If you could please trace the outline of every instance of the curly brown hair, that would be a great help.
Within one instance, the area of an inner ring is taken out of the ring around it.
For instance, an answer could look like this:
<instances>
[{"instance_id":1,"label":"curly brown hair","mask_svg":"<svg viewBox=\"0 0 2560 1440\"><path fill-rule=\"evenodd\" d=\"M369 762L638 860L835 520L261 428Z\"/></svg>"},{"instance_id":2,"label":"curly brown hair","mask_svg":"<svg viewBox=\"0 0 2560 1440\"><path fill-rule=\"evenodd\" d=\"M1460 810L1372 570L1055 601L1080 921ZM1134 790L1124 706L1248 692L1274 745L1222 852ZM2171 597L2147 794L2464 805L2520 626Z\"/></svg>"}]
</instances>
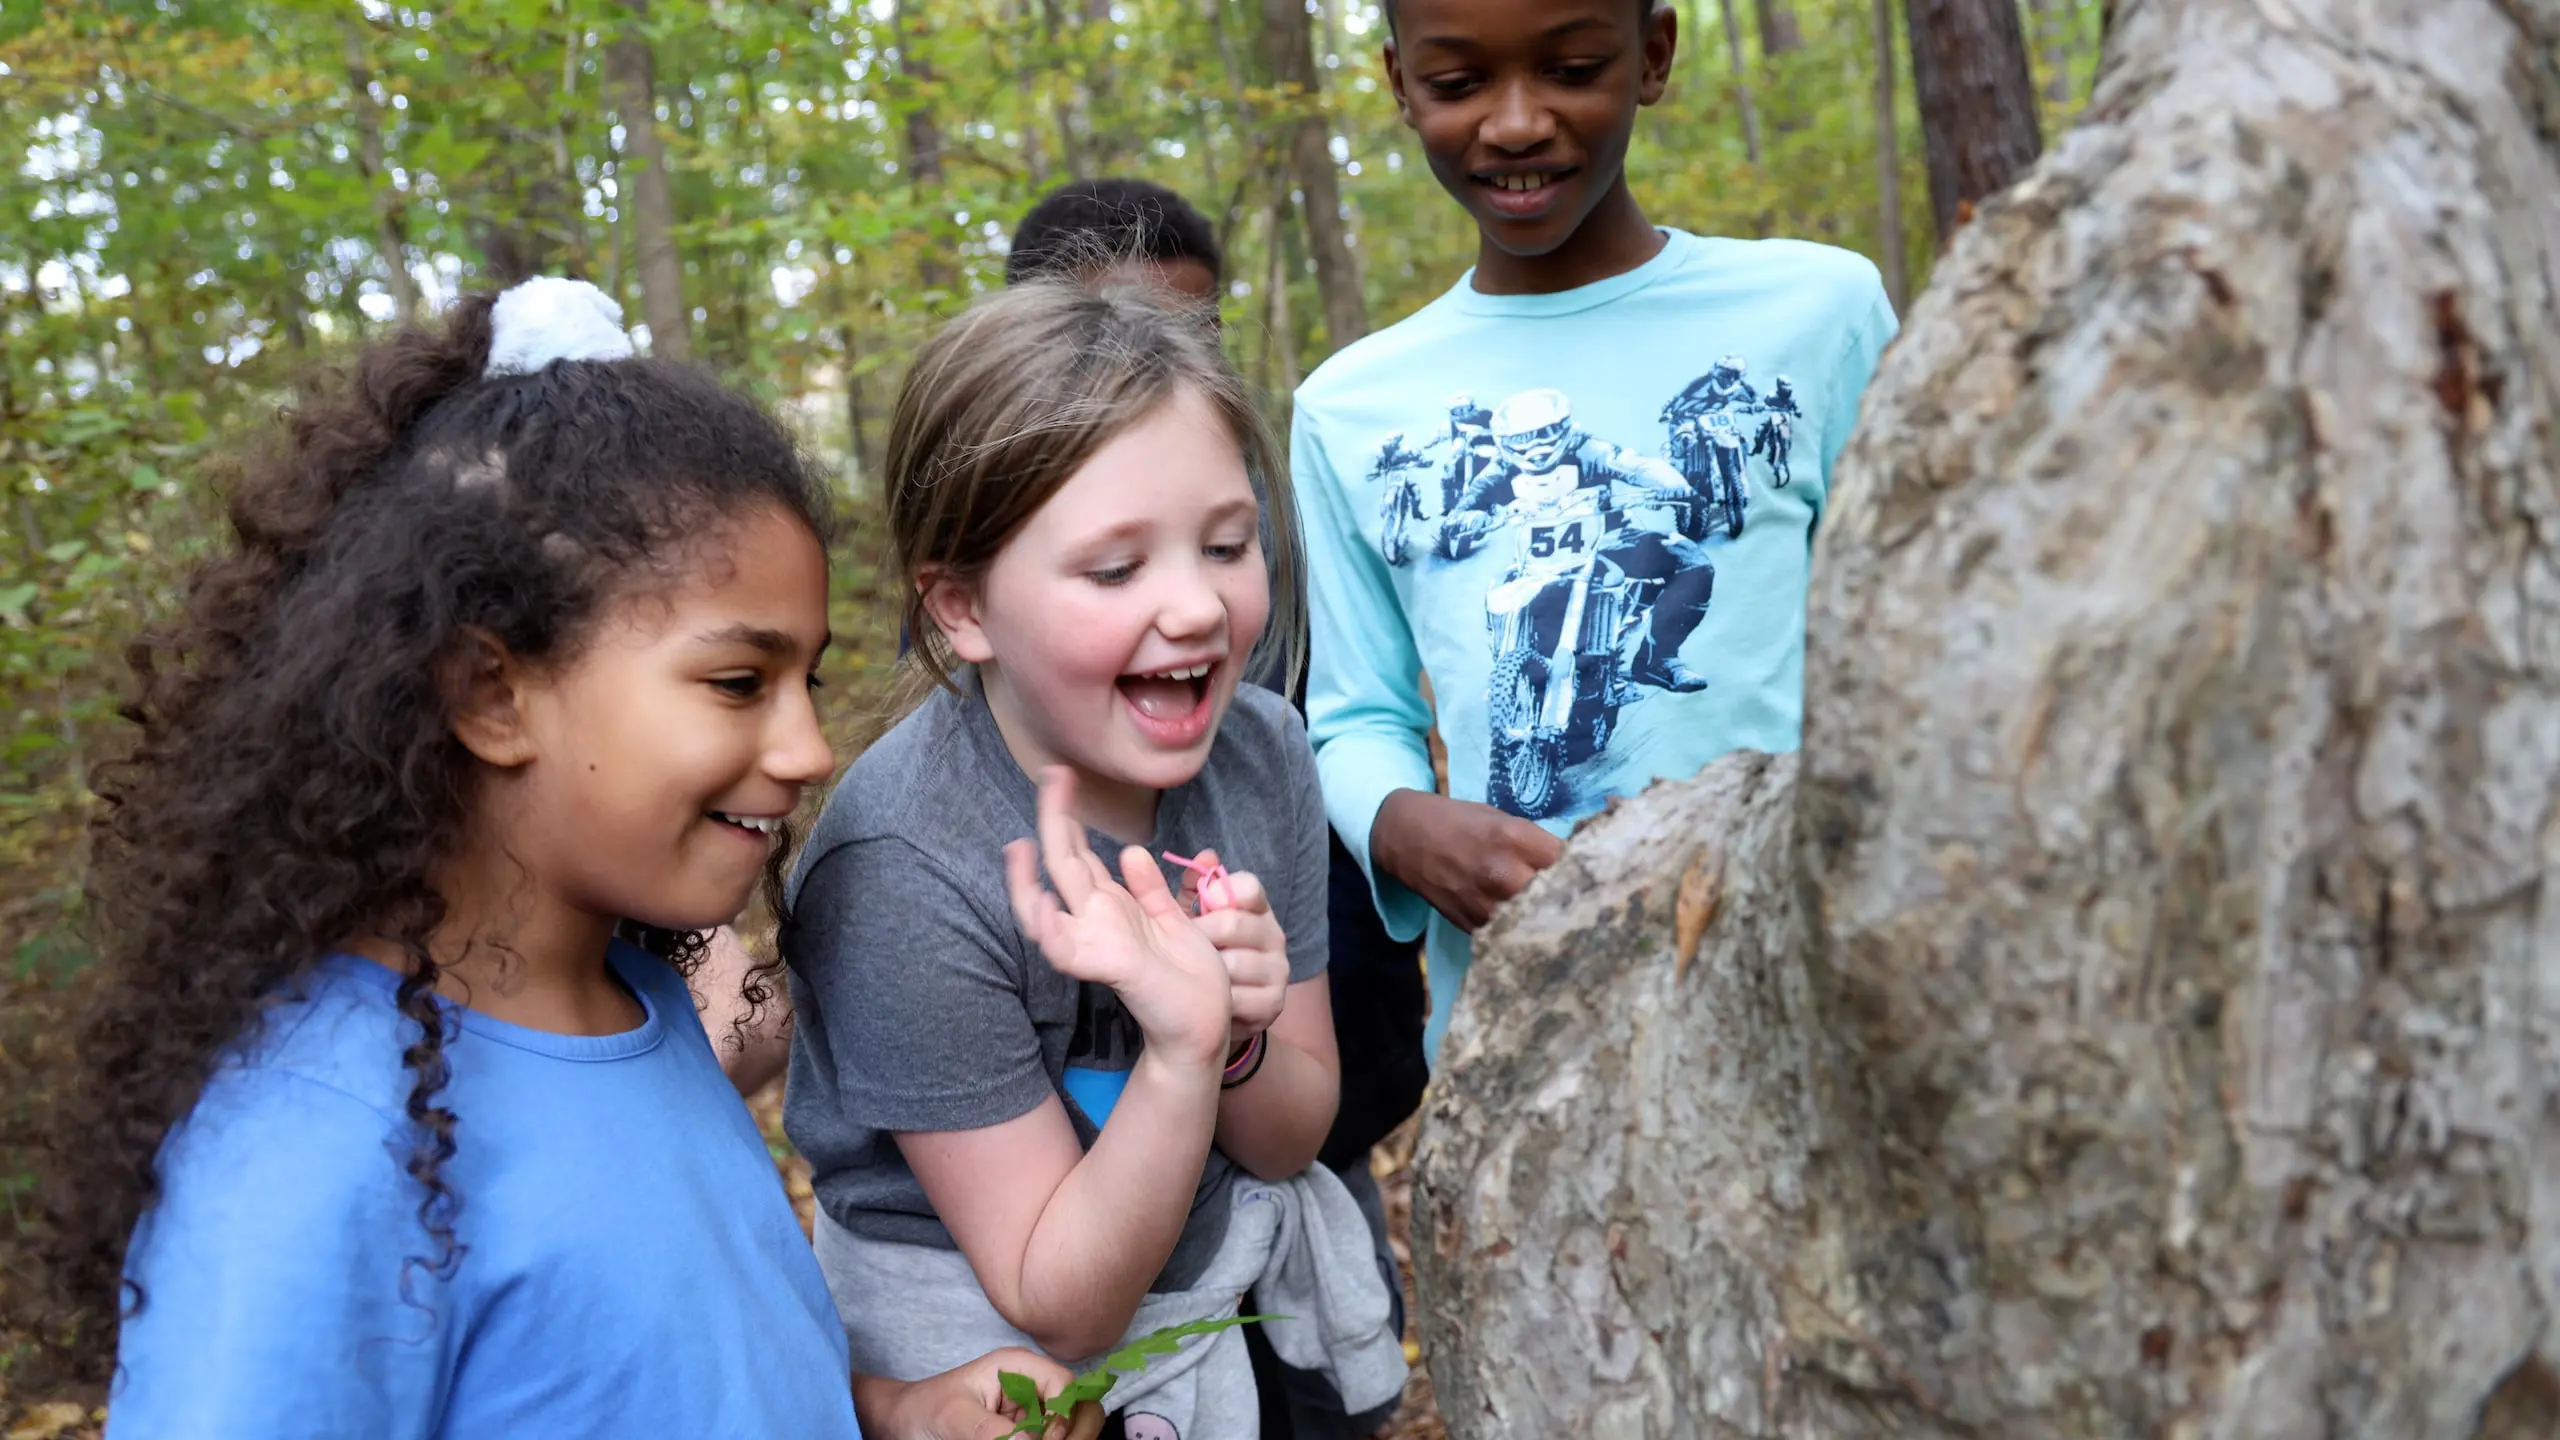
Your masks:
<instances>
[{"instance_id":1,"label":"curly brown hair","mask_svg":"<svg viewBox=\"0 0 2560 1440\"><path fill-rule=\"evenodd\" d=\"M776 506L828 542L834 523L827 489L784 429L753 402L684 367L646 360L556 362L535 373L487 377L491 300L462 301L439 330L408 329L315 381L283 418L281 441L237 470L227 498L235 543L190 574L182 614L129 647L137 685L121 714L139 728L127 752L99 769L90 903L99 928L95 989L47 1126L50 1167L38 1236L44 1337L70 1379L109 1378L118 1322L147 1299L124 1273L129 1236L157 1197L156 1155L226 1049L253 1044L265 1008L351 936L381 935L408 956L395 1004L415 1032L403 1051L425 1267L443 1275L461 1261L453 1230L460 1200L441 1175L456 1150L457 1117L437 1100L449 1074L430 938L445 910L429 876L461 844L476 762L449 728L440 673L480 636L535 664L572 659L606 602L683 564L688 546L721 518ZM669 959L689 973L706 936L674 936Z\"/></svg>"}]
</instances>

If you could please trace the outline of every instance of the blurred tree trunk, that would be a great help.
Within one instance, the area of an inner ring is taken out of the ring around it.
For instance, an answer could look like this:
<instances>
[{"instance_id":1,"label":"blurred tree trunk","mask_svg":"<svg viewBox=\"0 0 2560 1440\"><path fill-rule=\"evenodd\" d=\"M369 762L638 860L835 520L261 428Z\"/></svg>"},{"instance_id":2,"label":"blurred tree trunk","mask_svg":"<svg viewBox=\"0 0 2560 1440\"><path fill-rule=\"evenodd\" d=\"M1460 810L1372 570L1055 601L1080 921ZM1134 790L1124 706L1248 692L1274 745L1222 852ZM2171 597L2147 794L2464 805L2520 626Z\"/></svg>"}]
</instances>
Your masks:
<instances>
[{"instance_id":1,"label":"blurred tree trunk","mask_svg":"<svg viewBox=\"0 0 2560 1440\"><path fill-rule=\"evenodd\" d=\"M929 33L927 26L913 17L911 0L894 0L891 13L893 39L898 52L898 74L906 93L903 126L905 168L911 190L921 202L934 203L945 185L944 139L929 91L936 74L923 54ZM917 269L926 290L949 290L953 283L953 268L940 250L945 239L938 204Z\"/></svg>"},{"instance_id":2,"label":"blurred tree trunk","mask_svg":"<svg viewBox=\"0 0 2560 1440\"><path fill-rule=\"evenodd\" d=\"M1976 203L2013 183L2042 151L2037 103L2016 0L1903 0L1935 222L1941 243L1951 236Z\"/></svg>"},{"instance_id":3,"label":"blurred tree trunk","mask_svg":"<svg viewBox=\"0 0 2560 1440\"><path fill-rule=\"evenodd\" d=\"M1803 48L1802 31L1792 5L1786 0L1756 0L1761 47L1764 59L1794 52Z\"/></svg>"},{"instance_id":4,"label":"blurred tree trunk","mask_svg":"<svg viewBox=\"0 0 2560 1440\"><path fill-rule=\"evenodd\" d=\"M405 327L418 319L419 293L408 264L401 195L388 179L381 107L372 94L373 83L364 28L351 16L341 20L347 76L359 140L357 155L360 171L372 195L376 217L376 250L385 272L385 286L394 306L394 322Z\"/></svg>"},{"instance_id":5,"label":"blurred tree trunk","mask_svg":"<svg viewBox=\"0 0 2560 1440\"><path fill-rule=\"evenodd\" d=\"M651 353L679 361L691 354L690 315L683 293L683 260L674 235L674 210L666 147L657 127L654 51L639 27L647 13L647 0L623 0L629 16L624 32L610 42L604 57L611 100L624 133L622 183L627 188L643 318L650 332Z\"/></svg>"},{"instance_id":6,"label":"blurred tree trunk","mask_svg":"<svg viewBox=\"0 0 2560 1440\"><path fill-rule=\"evenodd\" d=\"M1909 276L1903 213L1896 76L1897 62L1893 0L1871 0L1871 18L1875 64L1874 103L1880 258L1880 266L1890 302L1898 315L1907 311Z\"/></svg>"},{"instance_id":7,"label":"blurred tree trunk","mask_svg":"<svg viewBox=\"0 0 2560 1440\"><path fill-rule=\"evenodd\" d=\"M1757 169L1763 164L1763 154L1759 117L1745 59L1745 47L1733 0L1718 0L1729 65L1731 82L1737 102L1748 161Z\"/></svg>"},{"instance_id":8,"label":"blurred tree trunk","mask_svg":"<svg viewBox=\"0 0 2560 1440\"><path fill-rule=\"evenodd\" d=\"M2080 128L1956 239L1865 399L1816 544L1799 755L1741 754L1612 807L1482 933L1426 1109L1413 1214L1424 1346L1453 1437L2516 1440L2560 1435L2560 387L2560 7L2538 0L2149 0L2125 7Z\"/></svg>"},{"instance_id":9,"label":"blurred tree trunk","mask_svg":"<svg viewBox=\"0 0 2560 1440\"><path fill-rule=\"evenodd\" d=\"M1314 64L1310 18L1302 0L1263 0L1264 34L1268 63L1278 86L1291 93L1291 103L1300 109L1287 127L1289 169L1302 198L1300 206L1323 308L1327 350L1337 350L1367 334L1366 309L1358 263L1343 214L1337 163L1332 152L1330 128L1320 106L1321 80Z\"/></svg>"}]
</instances>

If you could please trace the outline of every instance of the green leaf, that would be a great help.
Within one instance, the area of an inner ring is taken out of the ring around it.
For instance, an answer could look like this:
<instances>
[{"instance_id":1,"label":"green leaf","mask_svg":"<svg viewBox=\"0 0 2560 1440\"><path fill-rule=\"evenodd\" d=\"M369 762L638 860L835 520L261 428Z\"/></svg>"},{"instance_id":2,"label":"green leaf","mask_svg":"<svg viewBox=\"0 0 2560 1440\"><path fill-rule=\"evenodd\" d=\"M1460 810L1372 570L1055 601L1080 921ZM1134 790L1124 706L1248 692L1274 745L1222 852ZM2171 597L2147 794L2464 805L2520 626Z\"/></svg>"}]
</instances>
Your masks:
<instances>
[{"instance_id":1,"label":"green leaf","mask_svg":"<svg viewBox=\"0 0 2560 1440\"><path fill-rule=\"evenodd\" d=\"M129 478L129 485L134 491L143 492L155 490L164 483L164 478L157 468L149 464L143 464L136 467Z\"/></svg>"},{"instance_id":2,"label":"green leaf","mask_svg":"<svg viewBox=\"0 0 2560 1440\"><path fill-rule=\"evenodd\" d=\"M1000 1387L1008 1401L1023 1412L1026 1418L1044 1417L1046 1405L1037 1384L1025 1375L1008 1371L1000 1371L998 1376Z\"/></svg>"},{"instance_id":3,"label":"green leaf","mask_svg":"<svg viewBox=\"0 0 2560 1440\"><path fill-rule=\"evenodd\" d=\"M85 540L74 539L58 542L48 547L44 553L48 559L60 564L68 564L87 554L88 546Z\"/></svg>"},{"instance_id":4,"label":"green leaf","mask_svg":"<svg viewBox=\"0 0 2560 1440\"><path fill-rule=\"evenodd\" d=\"M27 620L26 611L38 594L38 587L32 583L23 583L0 591L0 621L13 625L24 625Z\"/></svg>"}]
</instances>

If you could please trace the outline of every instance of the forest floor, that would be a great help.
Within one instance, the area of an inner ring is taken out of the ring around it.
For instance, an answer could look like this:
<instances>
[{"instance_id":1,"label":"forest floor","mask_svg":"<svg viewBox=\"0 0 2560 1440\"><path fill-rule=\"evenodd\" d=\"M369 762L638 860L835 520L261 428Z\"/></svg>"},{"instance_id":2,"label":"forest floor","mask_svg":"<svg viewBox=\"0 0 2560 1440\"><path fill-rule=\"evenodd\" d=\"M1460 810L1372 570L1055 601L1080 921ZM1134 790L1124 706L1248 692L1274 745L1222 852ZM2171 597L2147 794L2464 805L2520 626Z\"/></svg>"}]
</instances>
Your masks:
<instances>
[{"instance_id":1,"label":"forest floor","mask_svg":"<svg viewBox=\"0 0 2560 1440\"><path fill-rule=\"evenodd\" d=\"M77 987L76 928L63 921L62 891L71 884L81 844L77 817L64 816L42 843L13 844L0 851L0 1287L12 1282L17 1217L41 1160L20 1142L26 1113L52 1070ZM847 760L886 702L899 627L893 590L866 561L884 551L873 512L857 507L838 548L839 566L830 618L838 649L827 667L839 682L829 693L828 730ZM9 1381L15 1336L0 1336L0 1440L99 1440L105 1415L94 1395L13 1395ZM1377 1148L1372 1161L1386 1199L1392 1244L1404 1274L1408 1316L1415 1314L1408 1242L1413 1128L1410 1123ZM782 1087L778 1081L750 1102L805 1231L812 1213L809 1171L780 1130ZM1397 1419L1376 1440L1445 1440L1427 1374L1417 1361ZM1408 1357L1420 1353L1408 1328Z\"/></svg>"}]
</instances>

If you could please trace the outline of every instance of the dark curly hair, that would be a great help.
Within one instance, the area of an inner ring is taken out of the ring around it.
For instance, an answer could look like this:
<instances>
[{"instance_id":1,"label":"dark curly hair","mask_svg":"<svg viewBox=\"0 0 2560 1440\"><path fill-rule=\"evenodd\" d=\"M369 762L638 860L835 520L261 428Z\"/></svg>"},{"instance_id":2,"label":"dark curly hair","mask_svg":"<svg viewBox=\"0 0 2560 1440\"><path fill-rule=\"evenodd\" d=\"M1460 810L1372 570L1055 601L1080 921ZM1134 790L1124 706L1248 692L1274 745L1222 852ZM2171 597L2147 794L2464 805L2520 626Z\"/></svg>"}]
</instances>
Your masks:
<instances>
[{"instance_id":1,"label":"dark curly hair","mask_svg":"<svg viewBox=\"0 0 2560 1440\"><path fill-rule=\"evenodd\" d=\"M42 1332L70 1379L109 1379L118 1321L148 1299L122 1275L130 1234L157 1197L156 1157L167 1131L192 1107L219 1053L254 1040L264 1006L350 936L381 935L407 953L395 1003L415 1032L403 1052L415 1140L404 1166L421 1188L422 1265L441 1275L460 1261L453 1228L460 1200L441 1174L456 1149L456 1116L436 1100L449 1075L429 937L445 913L429 876L460 845L476 762L449 728L441 675L482 636L535 663L573 658L606 602L685 563L689 547L724 518L776 506L832 538L829 494L788 433L754 403L688 368L650 360L554 362L536 373L486 377L492 301L464 300L438 331L409 329L314 382L284 416L282 441L235 472L227 497L235 544L190 574L182 614L129 647L137 685L122 714L139 729L128 752L99 769L90 902L99 927L96 985L49 1122ZM688 973L708 937L693 933L662 947Z\"/></svg>"}]
</instances>

